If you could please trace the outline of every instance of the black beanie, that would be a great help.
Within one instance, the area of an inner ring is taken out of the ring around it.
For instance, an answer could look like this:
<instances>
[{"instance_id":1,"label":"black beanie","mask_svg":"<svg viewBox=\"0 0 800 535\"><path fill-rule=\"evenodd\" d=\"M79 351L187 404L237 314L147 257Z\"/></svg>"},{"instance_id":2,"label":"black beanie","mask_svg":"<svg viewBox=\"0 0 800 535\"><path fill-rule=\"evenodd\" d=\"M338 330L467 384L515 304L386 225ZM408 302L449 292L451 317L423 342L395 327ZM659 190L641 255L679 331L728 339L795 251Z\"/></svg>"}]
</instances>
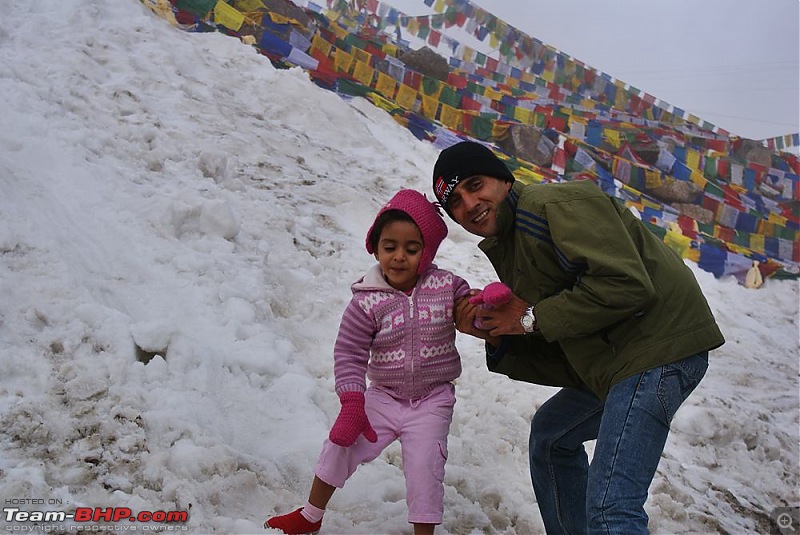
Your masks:
<instances>
[{"instance_id":1,"label":"black beanie","mask_svg":"<svg viewBox=\"0 0 800 535\"><path fill-rule=\"evenodd\" d=\"M445 149L441 152L434 167L433 176L433 190L437 199L448 214L452 217L447 208L447 201L450 195L459 183L465 179L478 175L488 176L514 183L514 177L504 162L497 157L491 149L477 142L463 141Z\"/></svg>"}]
</instances>

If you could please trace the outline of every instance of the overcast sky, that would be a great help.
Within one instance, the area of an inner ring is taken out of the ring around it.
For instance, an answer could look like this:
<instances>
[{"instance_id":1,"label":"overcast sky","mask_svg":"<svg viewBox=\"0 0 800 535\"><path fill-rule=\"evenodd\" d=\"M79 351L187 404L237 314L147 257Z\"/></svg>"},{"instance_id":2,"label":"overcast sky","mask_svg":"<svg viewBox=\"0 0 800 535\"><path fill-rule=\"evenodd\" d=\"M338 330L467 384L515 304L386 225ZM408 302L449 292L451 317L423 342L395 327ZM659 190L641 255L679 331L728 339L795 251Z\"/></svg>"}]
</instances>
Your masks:
<instances>
[{"instance_id":1,"label":"overcast sky","mask_svg":"<svg viewBox=\"0 0 800 535\"><path fill-rule=\"evenodd\" d=\"M800 3L796 0L605 0L601 2L586 0L563 0L544 2L537 0L471 0L476 4L525 33L595 68L733 133L748 138L761 139L797 132L800 128ZM389 4L410 15L432 12L421 0L385 0Z\"/></svg>"}]
</instances>

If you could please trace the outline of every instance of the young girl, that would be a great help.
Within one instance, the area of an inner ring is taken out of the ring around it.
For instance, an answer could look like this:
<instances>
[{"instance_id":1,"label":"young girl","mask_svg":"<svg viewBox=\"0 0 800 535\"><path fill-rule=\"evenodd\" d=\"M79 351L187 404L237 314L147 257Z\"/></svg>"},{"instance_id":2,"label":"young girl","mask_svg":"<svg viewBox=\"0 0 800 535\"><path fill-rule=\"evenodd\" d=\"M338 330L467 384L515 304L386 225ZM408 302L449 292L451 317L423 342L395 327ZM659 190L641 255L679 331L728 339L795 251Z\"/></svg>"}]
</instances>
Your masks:
<instances>
[{"instance_id":1,"label":"young girl","mask_svg":"<svg viewBox=\"0 0 800 535\"><path fill-rule=\"evenodd\" d=\"M415 535L431 534L443 518L444 470L447 453L447 439L455 402L453 381L461 374L460 357L455 346L454 303L469 294L468 284L461 278L432 264L438 248L447 233L446 225L434 204L415 190L401 190L381 209L367 234L366 249L379 261L352 287L353 297L344 311L334 349L335 390L341 400L341 410L320 453L307 504L291 513L268 519L264 528L276 528L287 534L307 534L319 531L325 508L337 487L341 488L360 464L374 460L393 441L400 439L407 494L408 521L413 524Z\"/></svg>"}]
</instances>

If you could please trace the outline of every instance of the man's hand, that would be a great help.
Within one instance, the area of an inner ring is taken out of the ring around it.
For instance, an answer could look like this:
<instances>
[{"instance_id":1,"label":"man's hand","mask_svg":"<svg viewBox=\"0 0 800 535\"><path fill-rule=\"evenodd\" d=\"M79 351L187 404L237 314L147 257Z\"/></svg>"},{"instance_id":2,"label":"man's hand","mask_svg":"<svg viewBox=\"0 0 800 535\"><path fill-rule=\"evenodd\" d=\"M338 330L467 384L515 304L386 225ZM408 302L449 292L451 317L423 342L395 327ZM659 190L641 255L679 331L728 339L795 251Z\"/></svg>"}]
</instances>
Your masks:
<instances>
[{"instance_id":1,"label":"man's hand","mask_svg":"<svg viewBox=\"0 0 800 535\"><path fill-rule=\"evenodd\" d=\"M481 319L482 325L489 330L483 332L494 338L505 335L523 335L525 332L520 322L520 319L530 305L525 301L514 295L509 302L503 305L499 305L492 309L477 309L473 312Z\"/></svg>"}]
</instances>

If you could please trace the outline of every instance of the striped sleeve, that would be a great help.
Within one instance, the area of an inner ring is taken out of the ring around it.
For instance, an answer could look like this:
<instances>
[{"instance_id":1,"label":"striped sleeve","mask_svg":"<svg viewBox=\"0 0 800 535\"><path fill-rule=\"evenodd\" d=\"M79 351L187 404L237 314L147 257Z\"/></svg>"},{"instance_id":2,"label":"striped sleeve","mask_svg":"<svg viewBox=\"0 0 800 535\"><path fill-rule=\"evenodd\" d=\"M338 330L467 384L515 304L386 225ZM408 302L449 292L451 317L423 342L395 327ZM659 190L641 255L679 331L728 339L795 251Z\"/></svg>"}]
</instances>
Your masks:
<instances>
[{"instance_id":1,"label":"striped sleeve","mask_svg":"<svg viewBox=\"0 0 800 535\"><path fill-rule=\"evenodd\" d=\"M370 347L377 329L372 318L366 314L358 304L356 299L352 299L343 314L334 348L334 364L335 390L337 394L351 391L364 392L366 388L366 374L370 353Z\"/></svg>"},{"instance_id":2,"label":"striped sleeve","mask_svg":"<svg viewBox=\"0 0 800 535\"><path fill-rule=\"evenodd\" d=\"M470 288L469 284L462 278L454 274L453 278L454 296L455 302L463 297L469 296Z\"/></svg>"}]
</instances>

